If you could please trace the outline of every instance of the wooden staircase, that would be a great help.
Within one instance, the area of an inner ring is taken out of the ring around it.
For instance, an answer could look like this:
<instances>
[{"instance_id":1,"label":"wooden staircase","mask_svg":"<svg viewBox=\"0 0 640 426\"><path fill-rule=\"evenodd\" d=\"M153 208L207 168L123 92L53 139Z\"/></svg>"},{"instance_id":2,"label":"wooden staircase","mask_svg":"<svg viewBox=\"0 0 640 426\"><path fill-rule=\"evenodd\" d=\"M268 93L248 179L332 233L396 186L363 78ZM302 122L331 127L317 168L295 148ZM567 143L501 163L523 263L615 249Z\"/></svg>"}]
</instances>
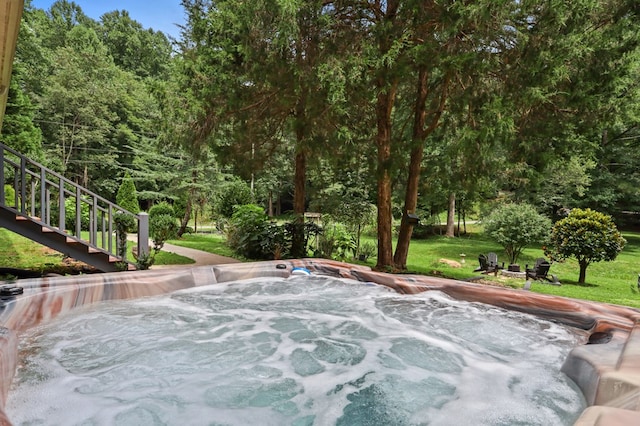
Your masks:
<instances>
[{"instance_id":1,"label":"wooden staircase","mask_svg":"<svg viewBox=\"0 0 640 426\"><path fill-rule=\"evenodd\" d=\"M116 233L115 219L117 215L128 215L134 217L138 234L138 254L144 255L149 253L148 238L149 238L148 215L143 213L136 215L80 186L49 169L0 143L0 226L17 233L75 259L86 263L104 272L136 269L135 263L118 255L118 239ZM66 217L71 209L74 214L70 217Z\"/></svg>"}]
</instances>

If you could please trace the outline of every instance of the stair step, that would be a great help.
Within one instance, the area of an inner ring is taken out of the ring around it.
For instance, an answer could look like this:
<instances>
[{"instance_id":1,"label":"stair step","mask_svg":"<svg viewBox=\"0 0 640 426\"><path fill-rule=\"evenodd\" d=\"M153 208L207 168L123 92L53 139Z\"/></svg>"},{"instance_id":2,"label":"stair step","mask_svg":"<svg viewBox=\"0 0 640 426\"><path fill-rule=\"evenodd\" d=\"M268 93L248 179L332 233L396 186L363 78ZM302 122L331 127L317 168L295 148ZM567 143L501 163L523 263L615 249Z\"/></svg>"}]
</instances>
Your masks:
<instances>
[{"instance_id":1,"label":"stair step","mask_svg":"<svg viewBox=\"0 0 640 426\"><path fill-rule=\"evenodd\" d=\"M30 221L34 220L41 221L41 218L36 216L29 217L27 216L20 215L16 215L16 221Z\"/></svg>"},{"instance_id":2,"label":"stair step","mask_svg":"<svg viewBox=\"0 0 640 426\"><path fill-rule=\"evenodd\" d=\"M43 226L42 228L42 232L45 233L53 233L60 232L60 229L57 227L47 227ZM63 233L65 232L63 231L62 231Z\"/></svg>"}]
</instances>

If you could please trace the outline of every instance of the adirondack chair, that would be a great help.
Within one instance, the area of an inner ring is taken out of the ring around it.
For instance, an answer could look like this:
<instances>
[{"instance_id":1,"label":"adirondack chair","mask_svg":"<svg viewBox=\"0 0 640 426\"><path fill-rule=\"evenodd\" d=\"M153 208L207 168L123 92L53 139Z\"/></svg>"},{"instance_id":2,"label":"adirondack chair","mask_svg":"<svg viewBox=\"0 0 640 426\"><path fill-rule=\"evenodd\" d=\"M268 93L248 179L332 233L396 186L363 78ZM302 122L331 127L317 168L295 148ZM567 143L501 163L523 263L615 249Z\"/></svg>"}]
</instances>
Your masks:
<instances>
[{"instance_id":1,"label":"adirondack chair","mask_svg":"<svg viewBox=\"0 0 640 426\"><path fill-rule=\"evenodd\" d=\"M549 270L551 265L546 259L542 258L538 258L535 263L533 268L531 270L526 264L525 271L526 275L526 279L545 280L553 284L560 285L558 278L554 275L549 276Z\"/></svg>"},{"instance_id":2,"label":"adirondack chair","mask_svg":"<svg viewBox=\"0 0 640 426\"><path fill-rule=\"evenodd\" d=\"M504 268L504 262L501 267L498 263L497 253L490 252L488 255L480 254L478 258L480 266L473 271L476 272L480 272L484 274L494 273L496 275L499 270Z\"/></svg>"},{"instance_id":3,"label":"adirondack chair","mask_svg":"<svg viewBox=\"0 0 640 426\"><path fill-rule=\"evenodd\" d=\"M488 263L487 258L484 254L480 254L478 258L479 263L479 267L475 269L474 269L473 273L474 272L486 271L488 268Z\"/></svg>"},{"instance_id":4,"label":"adirondack chair","mask_svg":"<svg viewBox=\"0 0 640 426\"><path fill-rule=\"evenodd\" d=\"M487 254L487 259L488 265L487 270L484 272L485 274L494 273L494 275L497 275L498 271L502 269L504 269L504 262L500 265L498 262L498 257L496 253L492 252L491 252Z\"/></svg>"}]
</instances>

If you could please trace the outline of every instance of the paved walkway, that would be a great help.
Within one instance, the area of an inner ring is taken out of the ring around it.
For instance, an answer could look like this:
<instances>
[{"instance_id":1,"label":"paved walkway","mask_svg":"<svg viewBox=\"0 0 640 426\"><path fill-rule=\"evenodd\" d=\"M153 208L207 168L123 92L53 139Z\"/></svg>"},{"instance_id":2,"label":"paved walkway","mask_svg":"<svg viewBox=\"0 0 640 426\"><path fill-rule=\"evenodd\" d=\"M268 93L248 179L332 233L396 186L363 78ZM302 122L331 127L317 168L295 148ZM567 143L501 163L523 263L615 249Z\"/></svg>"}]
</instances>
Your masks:
<instances>
[{"instance_id":1,"label":"paved walkway","mask_svg":"<svg viewBox=\"0 0 640 426\"><path fill-rule=\"evenodd\" d=\"M165 243L163 247L162 251L174 253L195 260L196 263L175 265L155 265L150 268L152 269L156 269L176 267L192 267L210 265L234 263L240 263L240 261L236 259L215 254L214 254L199 250Z\"/></svg>"},{"instance_id":2,"label":"paved walkway","mask_svg":"<svg viewBox=\"0 0 640 426\"><path fill-rule=\"evenodd\" d=\"M195 249L165 243L161 251L169 252L193 259L196 263L172 265L154 265L149 269L179 268L177 267L193 267L209 265L236 263L240 263L240 261L236 259L207 252ZM137 240L137 235L133 234L128 234L128 240L136 242ZM153 244L150 239L149 246L152 251Z\"/></svg>"}]
</instances>

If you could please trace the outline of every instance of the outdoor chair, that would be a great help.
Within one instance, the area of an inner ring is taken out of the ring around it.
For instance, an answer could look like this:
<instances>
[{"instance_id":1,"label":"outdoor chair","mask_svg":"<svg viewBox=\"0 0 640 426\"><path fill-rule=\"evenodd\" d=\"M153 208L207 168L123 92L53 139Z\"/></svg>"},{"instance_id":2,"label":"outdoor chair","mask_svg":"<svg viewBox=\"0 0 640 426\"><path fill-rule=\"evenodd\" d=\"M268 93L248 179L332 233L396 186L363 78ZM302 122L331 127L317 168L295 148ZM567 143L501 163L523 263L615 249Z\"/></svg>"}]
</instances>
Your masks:
<instances>
[{"instance_id":1,"label":"outdoor chair","mask_svg":"<svg viewBox=\"0 0 640 426\"><path fill-rule=\"evenodd\" d=\"M474 270L473 272L475 272L486 271L488 268L488 263L487 258L484 254L480 254L478 258L479 263L479 267Z\"/></svg>"},{"instance_id":2,"label":"outdoor chair","mask_svg":"<svg viewBox=\"0 0 640 426\"><path fill-rule=\"evenodd\" d=\"M526 279L530 279L543 281L547 281L553 284L560 285L558 278L554 275L549 276L549 270L551 265L546 259L542 258L538 258L533 268L531 270L526 264L525 270L525 274Z\"/></svg>"},{"instance_id":3,"label":"outdoor chair","mask_svg":"<svg viewBox=\"0 0 640 426\"><path fill-rule=\"evenodd\" d=\"M502 269L504 269L504 262L500 265L498 262L498 257L496 253L492 252L488 253L487 258L488 265L487 270L483 273L487 274L492 273L497 276L498 271Z\"/></svg>"},{"instance_id":4,"label":"outdoor chair","mask_svg":"<svg viewBox=\"0 0 640 426\"><path fill-rule=\"evenodd\" d=\"M496 275L500 269L504 269L504 262L501 267L498 263L498 258L496 253L491 252L487 254L489 255L480 254L478 259L480 266L473 271L476 272L480 272L483 274L495 273L493 274Z\"/></svg>"}]
</instances>

